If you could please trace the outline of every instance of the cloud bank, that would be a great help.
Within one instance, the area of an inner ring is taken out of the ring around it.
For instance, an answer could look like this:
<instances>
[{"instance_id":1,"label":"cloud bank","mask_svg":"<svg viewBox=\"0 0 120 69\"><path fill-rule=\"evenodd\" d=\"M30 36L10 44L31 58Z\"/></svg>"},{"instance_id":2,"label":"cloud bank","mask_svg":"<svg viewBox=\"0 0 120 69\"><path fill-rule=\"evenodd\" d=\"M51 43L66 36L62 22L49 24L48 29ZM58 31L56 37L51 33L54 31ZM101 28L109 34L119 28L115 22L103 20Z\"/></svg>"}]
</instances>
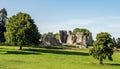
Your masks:
<instances>
[{"instance_id":1,"label":"cloud bank","mask_svg":"<svg viewBox=\"0 0 120 69\"><path fill-rule=\"evenodd\" d=\"M120 29L119 31L120 27L120 16L105 16L101 17L97 17L86 19L77 19L63 20L64 21L60 20L62 21L48 22L42 23L41 27L40 28L41 33L54 32L58 32L60 30L73 30L75 28L86 28L90 30L93 34L94 40L95 38L97 33L102 32L109 32L112 36L118 38L116 37L120 37Z\"/></svg>"}]
</instances>

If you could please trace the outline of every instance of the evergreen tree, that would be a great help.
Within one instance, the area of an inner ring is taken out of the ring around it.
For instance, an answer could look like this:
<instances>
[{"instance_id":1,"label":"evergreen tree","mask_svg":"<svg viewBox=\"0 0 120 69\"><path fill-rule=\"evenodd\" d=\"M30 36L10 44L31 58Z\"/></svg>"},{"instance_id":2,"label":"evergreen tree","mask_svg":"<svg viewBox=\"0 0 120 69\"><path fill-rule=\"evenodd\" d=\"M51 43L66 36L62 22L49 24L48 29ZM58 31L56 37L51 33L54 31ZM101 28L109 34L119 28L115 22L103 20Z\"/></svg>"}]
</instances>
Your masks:
<instances>
[{"instance_id":1,"label":"evergreen tree","mask_svg":"<svg viewBox=\"0 0 120 69\"><path fill-rule=\"evenodd\" d=\"M5 25L7 18L7 12L5 8L4 8L0 10L0 42L5 42L4 32L6 31Z\"/></svg>"},{"instance_id":2,"label":"evergreen tree","mask_svg":"<svg viewBox=\"0 0 120 69\"><path fill-rule=\"evenodd\" d=\"M116 41L116 47L119 48L120 48L120 38L117 38Z\"/></svg>"},{"instance_id":3,"label":"evergreen tree","mask_svg":"<svg viewBox=\"0 0 120 69\"><path fill-rule=\"evenodd\" d=\"M29 14L24 13L20 12L19 13L9 18L6 24L6 32L5 33L6 43L13 45L17 45L20 46L20 51L22 49L22 45L27 45L30 46L28 45L33 45L37 46L39 42L39 37L40 37L37 26L35 25L34 21Z\"/></svg>"},{"instance_id":4,"label":"evergreen tree","mask_svg":"<svg viewBox=\"0 0 120 69\"><path fill-rule=\"evenodd\" d=\"M117 47L116 40L113 36L113 40L112 38L114 46Z\"/></svg>"}]
</instances>

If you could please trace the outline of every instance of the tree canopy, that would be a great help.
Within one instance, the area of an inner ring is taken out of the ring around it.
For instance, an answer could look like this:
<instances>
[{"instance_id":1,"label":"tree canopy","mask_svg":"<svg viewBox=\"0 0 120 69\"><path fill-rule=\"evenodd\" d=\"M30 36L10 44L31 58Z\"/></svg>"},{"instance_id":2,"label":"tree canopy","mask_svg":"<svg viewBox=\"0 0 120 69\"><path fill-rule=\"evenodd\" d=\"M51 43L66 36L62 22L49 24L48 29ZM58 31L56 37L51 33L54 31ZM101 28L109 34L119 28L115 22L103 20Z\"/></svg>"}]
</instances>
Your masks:
<instances>
[{"instance_id":1,"label":"tree canopy","mask_svg":"<svg viewBox=\"0 0 120 69\"><path fill-rule=\"evenodd\" d=\"M116 47L117 47L116 39L113 37L112 40L115 48Z\"/></svg>"},{"instance_id":2,"label":"tree canopy","mask_svg":"<svg viewBox=\"0 0 120 69\"><path fill-rule=\"evenodd\" d=\"M94 45L92 49L90 49L90 55L92 55L92 56L100 61L100 64L103 64L103 60L107 58L106 57L108 57L108 59L112 61L112 58L114 45L110 34L106 32L102 32L98 34L97 33L96 42L95 40Z\"/></svg>"},{"instance_id":3,"label":"tree canopy","mask_svg":"<svg viewBox=\"0 0 120 69\"><path fill-rule=\"evenodd\" d=\"M49 33L45 33L41 35L41 39L42 37L43 39L48 35L53 38L57 38L55 39L59 40L59 34L57 33L54 34L53 32L47 32Z\"/></svg>"},{"instance_id":4,"label":"tree canopy","mask_svg":"<svg viewBox=\"0 0 120 69\"><path fill-rule=\"evenodd\" d=\"M120 38L119 36L116 40L116 47L119 48L120 48Z\"/></svg>"},{"instance_id":5,"label":"tree canopy","mask_svg":"<svg viewBox=\"0 0 120 69\"><path fill-rule=\"evenodd\" d=\"M4 42L5 40L4 33L6 30L5 25L7 18L7 12L5 8L4 8L0 10L0 42Z\"/></svg>"},{"instance_id":6,"label":"tree canopy","mask_svg":"<svg viewBox=\"0 0 120 69\"><path fill-rule=\"evenodd\" d=\"M78 32L83 32L84 35L89 35L90 31L88 29L82 28L76 28L73 30L73 34L76 34Z\"/></svg>"},{"instance_id":7,"label":"tree canopy","mask_svg":"<svg viewBox=\"0 0 120 69\"><path fill-rule=\"evenodd\" d=\"M58 41L60 36L58 33L55 33L54 36Z\"/></svg>"},{"instance_id":8,"label":"tree canopy","mask_svg":"<svg viewBox=\"0 0 120 69\"><path fill-rule=\"evenodd\" d=\"M36 45L34 46L38 45L39 41L40 35L38 31L38 29L34 22L34 21L29 14L20 12L15 15L9 18L6 24L6 32L5 33L6 43L13 45L17 45L20 46L20 49L22 45Z\"/></svg>"}]
</instances>

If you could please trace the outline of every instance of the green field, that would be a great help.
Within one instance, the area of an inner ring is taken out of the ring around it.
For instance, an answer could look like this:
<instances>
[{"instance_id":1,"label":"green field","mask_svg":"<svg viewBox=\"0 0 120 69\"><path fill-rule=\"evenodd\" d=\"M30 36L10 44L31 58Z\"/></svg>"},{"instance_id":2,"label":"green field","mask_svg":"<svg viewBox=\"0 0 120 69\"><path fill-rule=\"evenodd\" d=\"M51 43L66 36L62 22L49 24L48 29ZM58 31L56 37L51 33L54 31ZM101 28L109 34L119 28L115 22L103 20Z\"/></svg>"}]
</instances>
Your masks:
<instances>
[{"instance_id":1,"label":"green field","mask_svg":"<svg viewBox=\"0 0 120 69\"><path fill-rule=\"evenodd\" d=\"M19 48L20 47L10 46L0 46L0 69L120 69L120 53L116 52L114 53L113 57L114 61L110 62L112 61L105 60L104 63L104 65L98 65L99 61L95 59L90 56L89 55L88 53L89 49L85 49L71 50L67 50L53 49L37 48L24 47L22 51L18 50Z\"/></svg>"}]
</instances>

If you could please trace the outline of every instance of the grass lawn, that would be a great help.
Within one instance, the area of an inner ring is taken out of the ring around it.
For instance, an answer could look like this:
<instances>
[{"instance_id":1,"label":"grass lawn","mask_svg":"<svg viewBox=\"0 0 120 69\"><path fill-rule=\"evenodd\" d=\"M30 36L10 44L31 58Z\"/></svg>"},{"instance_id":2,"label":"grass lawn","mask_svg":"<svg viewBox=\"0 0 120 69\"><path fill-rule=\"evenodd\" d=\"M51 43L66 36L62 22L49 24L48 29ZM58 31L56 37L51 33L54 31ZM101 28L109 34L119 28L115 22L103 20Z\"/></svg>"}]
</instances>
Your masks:
<instances>
[{"instance_id":1,"label":"grass lawn","mask_svg":"<svg viewBox=\"0 0 120 69\"><path fill-rule=\"evenodd\" d=\"M19 48L20 47L10 46L0 46L0 69L120 69L120 53L116 52L114 53L113 58L114 61L110 62L112 61L105 60L104 63L106 64L102 65L98 65L99 61L90 56L89 55L88 53L89 49L70 50L51 49L40 48L36 48L24 47L22 51L18 50Z\"/></svg>"}]
</instances>

